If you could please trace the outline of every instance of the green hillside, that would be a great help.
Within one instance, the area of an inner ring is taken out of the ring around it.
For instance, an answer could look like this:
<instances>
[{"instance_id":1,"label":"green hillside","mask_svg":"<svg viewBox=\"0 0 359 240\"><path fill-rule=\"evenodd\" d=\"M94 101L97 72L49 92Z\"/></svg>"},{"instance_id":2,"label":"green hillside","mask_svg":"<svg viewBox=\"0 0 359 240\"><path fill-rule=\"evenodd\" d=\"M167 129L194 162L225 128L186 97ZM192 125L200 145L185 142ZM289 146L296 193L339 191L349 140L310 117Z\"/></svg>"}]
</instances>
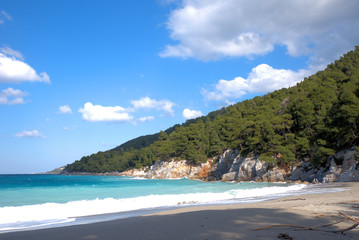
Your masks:
<instances>
[{"instance_id":1,"label":"green hillside","mask_svg":"<svg viewBox=\"0 0 359 240\"><path fill-rule=\"evenodd\" d=\"M239 149L243 155L250 153L257 155L263 160L267 161L274 165L290 165L305 159L309 159L314 167L324 164L329 156L339 150L359 146L359 46L353 51L349 52L322 71L305 79L294 87L278 90L261 97L257 97L236 104L211 113L208 116L189 121L182 125L177 125L163 132L134 139L123 144L111 150L84 157L65 167L68 172L100 172L121 171L131 168L152 165L156 160L186 159L196 163L202 162L221 153L226 149Z\"/></svg>"},{"instance_id":2,"label":"green hillside","mask_svg":"<svg viewBox=\"0 0 359 240\"><path fill-rule=\"evenodd\" d=\"M128 141L122 144L111 150L110 151L128 150L132 148L136 149L140 149L148 146L152 144L159 139L160 133L156 133L156 134L141 136L134 139ZM170 134L178 127L183 126L185 127L190 125L191 124L198 120L196 120L192 119L187 121L181 125L177 124L170 128L164 131L165 133Z\"/></svg>"}]
</instances>

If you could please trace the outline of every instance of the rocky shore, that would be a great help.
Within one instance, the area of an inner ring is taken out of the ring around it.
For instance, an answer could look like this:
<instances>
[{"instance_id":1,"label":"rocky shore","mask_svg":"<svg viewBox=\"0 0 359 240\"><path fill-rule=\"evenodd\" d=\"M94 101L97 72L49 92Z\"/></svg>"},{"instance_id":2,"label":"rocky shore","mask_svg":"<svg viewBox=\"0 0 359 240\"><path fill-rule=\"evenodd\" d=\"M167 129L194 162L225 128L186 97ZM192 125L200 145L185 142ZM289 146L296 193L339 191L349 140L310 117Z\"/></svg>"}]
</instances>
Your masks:
<instances>
[{"instance_id":1,"label":"rocky shore","mask_svg":"<svg viewBox=\"0 0 359 240\"><path fill-rule=\"evenodd\" d=\"M192 179L201 179L209 181L213 180L230 181L245 181L268 182L294 182L299 181L303 182L316 183L320 182L324 183L340 181L340 182L359 181L359 163L357 157L357 152L353 149L338 152L329 160L327 165L317 169L313 167L309 161L305 161L295 166L287 167L271 166L267 163L259 160L257 156L241 156L237 150L227 150L216 159L210 159L205 163L194 165L185 160L159 161L152 166L139 169L133 169L119 173L109 173L107 174L116 175L161 179L168 178L181 178L186 177Z\"/></svg>"}]
</instances>

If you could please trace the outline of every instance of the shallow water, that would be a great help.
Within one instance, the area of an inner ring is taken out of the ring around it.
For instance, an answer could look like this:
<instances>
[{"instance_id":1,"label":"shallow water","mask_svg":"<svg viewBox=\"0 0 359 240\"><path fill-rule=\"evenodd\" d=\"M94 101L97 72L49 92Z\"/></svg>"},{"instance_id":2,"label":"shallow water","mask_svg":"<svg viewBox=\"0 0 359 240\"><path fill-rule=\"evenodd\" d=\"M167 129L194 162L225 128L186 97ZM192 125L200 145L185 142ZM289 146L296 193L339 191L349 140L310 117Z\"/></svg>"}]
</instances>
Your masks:
<instances>
[{"instance_id":1,"label":"shallow water","mask_svg":"<svg viewBox=\"0 0 359 240\"><path fill-rule=\"evenodd\" d=\"M128 217L175 207L215 204L229 204L261 201L286 196L307 193L314 193L334 191L334 189L327 189L297 184L273 183L239 183L205 182L196 180L182 179L169 180L165 179L147 179L111 176L78 176L56 175L0 175L0 232L64 225L84 223Z\"/></svg>"}]
</instances>

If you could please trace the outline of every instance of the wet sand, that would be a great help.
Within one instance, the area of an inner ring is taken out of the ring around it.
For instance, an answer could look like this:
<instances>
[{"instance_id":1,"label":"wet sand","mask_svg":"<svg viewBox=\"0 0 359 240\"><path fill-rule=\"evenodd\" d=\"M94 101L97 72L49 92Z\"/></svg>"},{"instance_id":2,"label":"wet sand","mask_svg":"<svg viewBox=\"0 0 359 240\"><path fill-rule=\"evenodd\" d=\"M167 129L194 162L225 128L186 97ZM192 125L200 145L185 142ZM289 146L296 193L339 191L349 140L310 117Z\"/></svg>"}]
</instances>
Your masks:
<instances>
[{"instance_id":1,"label":"wet sand","mask_svg":"<svg viewBox=\"0 0 359 240\"><path fill-rule=\"evenodd\" d=\"M359 220L359 182L354 183L337 183L330 186L347 188L346 191L322 194L299 195L258 203L194 207L182 208L143 216L89 224L27 231L7 233L0 234L0 239L52 240L93 239L193 239L272 239L311 239L322 240L359 239L359 226L343 233L334 233L335 230L348 228L355 223L349 219L333 226L317 227L313 230L290 227L275 227L254 231L254 229L277 224L296 225L306 227L310 227L332 223L345 218L342 213Z\"/></svg>"}]
</instances>

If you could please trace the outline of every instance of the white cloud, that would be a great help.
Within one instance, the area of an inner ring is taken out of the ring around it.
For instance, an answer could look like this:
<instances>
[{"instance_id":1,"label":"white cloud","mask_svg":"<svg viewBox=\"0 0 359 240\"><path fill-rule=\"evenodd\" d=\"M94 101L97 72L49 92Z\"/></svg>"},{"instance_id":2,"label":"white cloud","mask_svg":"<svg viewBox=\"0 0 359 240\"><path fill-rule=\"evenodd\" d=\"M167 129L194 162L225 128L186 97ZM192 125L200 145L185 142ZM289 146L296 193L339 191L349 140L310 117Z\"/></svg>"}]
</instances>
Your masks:
<instances>
[{"instance_id":1,"label":"white cloud","mask_svg":"<svg viewBox=\"0 0 359 240\"><path fill-rule=\"evenodd\" d=\"M120 106L109 107L105 106L98 105L94 105L90 102L88 102L84 104L84 107L79 109L79 112L82 113L82 117L85 121L94 122L128 122L132 120L134 118L127 112L130 111Z\"/></svg>"},{"instance_id":2,"label":"white cloud","mask_svg":"<svg viewBox=\"0 0 359 240\"><path fill-rule=\"evenodd\" d=\"M171 38L178 44L168 45L159 55L163 57L176 57L187 58L191 57L203 60L214 60L225 57L234 57L260 55L266 54L274 49L276 45L284 45L291 56L305 55L312 56L312 63L316 65L327 64L353 48L358 43L359 35L359 15L357 11L359 7L359 1L355 0L289 0L285 1L279 0L210 0L183 0L183 4L171 12L167 24Z\"/></svg>"},{"instance_id":3,"label":"white cloud","mask_svg":"<svg viewBox=\"0 0 359 240\"><path fill-rule=\"evenodd\" d=\"M16 134L15 133L15 137L20 138L42 138L46 137L37 130L33 130L31 131L23 131Z\"/></svg>"},{"instance_id":4,"label":"white cloud","mask_svg":"<svg viewBox=\"0 0 359 240\"><path fill-rule=\"evenodd\" d=\"M147 117L142 117L138 119L140 122L144 122L153 121L155 119L154 116L145 116Z\"/></svg>"},{"instance_id":5,"label":"white cloud","mask_svg":"<svg viewBox=\"0 0 359 240\"><path fill-rule=\"evenodd\" d=\"M2 47L4 48L0 48L0 51L5 54L9 56L14 57L21 60L24 60L24 58L21 52L14 50L9 47Z\"/></svg>"},{"instance_id":6,"label":"white cloud","mask_svg":"<svg viewBox=\"0 0 359 240\"><path fill-rule=\"evenodd\" d=\"M7 13L6 11L2 10L1 13L2 17L3 16L8 20L12 20L12 16Z\"/></svg>"},{"instance_id":7,"label":"white cloud","mask_svg":"<svg viewBox=\"0 0 359 240\"><path fill-rule=\"evenodd\" d=\"M233 103L229 100L241 98L244 95L248 93L265 93L273 91L281 88L294 86L298 82L302 80L311 73L309 70L300 70L296 72L291 70L279 69L275 69L270 66L265 64L261 64L254 68L252 70L247 79L241 77L237 77L232 80L219 80L215 87L214 91L203 90L202 93L207 100L221 101L227 104Z\"/></svg>"},{"instance_id":8,"label":"white cloud","mask_svg":"<svg viewBox=\"0 0 359 240\"><path fill-rule=\"evenodd\" d=\"M18 83L23 82L43 82L50 83L50 79L47 73L43 72L39 74L30 66L24 62L15 58L15 54L19 56L20 53L9 48L1 48L2 53L0 53L0 82ZM6 52L11 54L13 55L6 55ZM5 52L2 51L5 49Z\"/></svg>"},{"instance_id":9,"label":"white cloud","mask_svg":"<svg viewBox=\"0 0 359 240\"><path fill-rule=\"evenodd\" d=\"M172 108L174 105L175 104L168 100L162 100L158 101L154 99L152 99L148 97L143 97L142 99L136 100L131 101L131 103L134 107L136 109L154 109L164 111L166 115L173 116L174 114L174 112Z\"/></svg>"},{"instance_id":10,"label":"white cloud","mask_svg":"<svg viewBox=\"0 0 359 240\"><path fill-rule=\"evenodd\" d=\"M11 21L12 19L11 15L9 15L6 11L2 10L0 13L0 18L3 18L1 19L0 20L0 24L4 24L6 20L7 21Z\"/></svg>"},{"instance_id":11,"label":"white cloud","mask_svg":"<svg viewBox=\"0 0 359 240\"><path fill-rule=\"evenodd\" d=\"M59 112L63 114L72 114L72 111L70 107L68 106L70 105L63 105L65 106L60 106L59 108Z\"/></svg>"},{"instance_id":12,"label":"white cloud","mask_svg":"<svg viewBox=\"0 0 359 240\"><path fill-rule=\"evenodd\" d=\"M14 105L17 104L25 104L24 97L28 94L20 90L11 88L10 87L6 89L5 89L0 92L0 104Z\"/></svg>"},{"instance_id":13,"label":"white cloud","mask_svg":"<svg viewBox=\"0 0 359 240\"><path fill-rule=\"evenodd\" d=\"M162 100L158 101L148 97L144 97L137 100L130 101L133 107L125 108L118 106L108 106L94 105L90 102L87 102L84 107L77 110L82 113L82 117L85 121L96 122L129 122L135 125L140 122L145 122L152 121L156 118L153 116L149 116L139 117L135 119L132 114L137 114L138 110L143 109L162 111L167 115L173 116L174 112L172 108L175 104L168 100Z\"/></svg>"},{"instance_id":14,"label":"white cloud","mask_svg":"<svg viewBox=\"0 0 359 240\"><path fill-rule=\"evenodd\" d=\"M187 108L185 109L184 109L182 114L184 118L189 119L191 119L203 116L203 113L201 111L193 110Z\"/></svg>"}]
</instances>

